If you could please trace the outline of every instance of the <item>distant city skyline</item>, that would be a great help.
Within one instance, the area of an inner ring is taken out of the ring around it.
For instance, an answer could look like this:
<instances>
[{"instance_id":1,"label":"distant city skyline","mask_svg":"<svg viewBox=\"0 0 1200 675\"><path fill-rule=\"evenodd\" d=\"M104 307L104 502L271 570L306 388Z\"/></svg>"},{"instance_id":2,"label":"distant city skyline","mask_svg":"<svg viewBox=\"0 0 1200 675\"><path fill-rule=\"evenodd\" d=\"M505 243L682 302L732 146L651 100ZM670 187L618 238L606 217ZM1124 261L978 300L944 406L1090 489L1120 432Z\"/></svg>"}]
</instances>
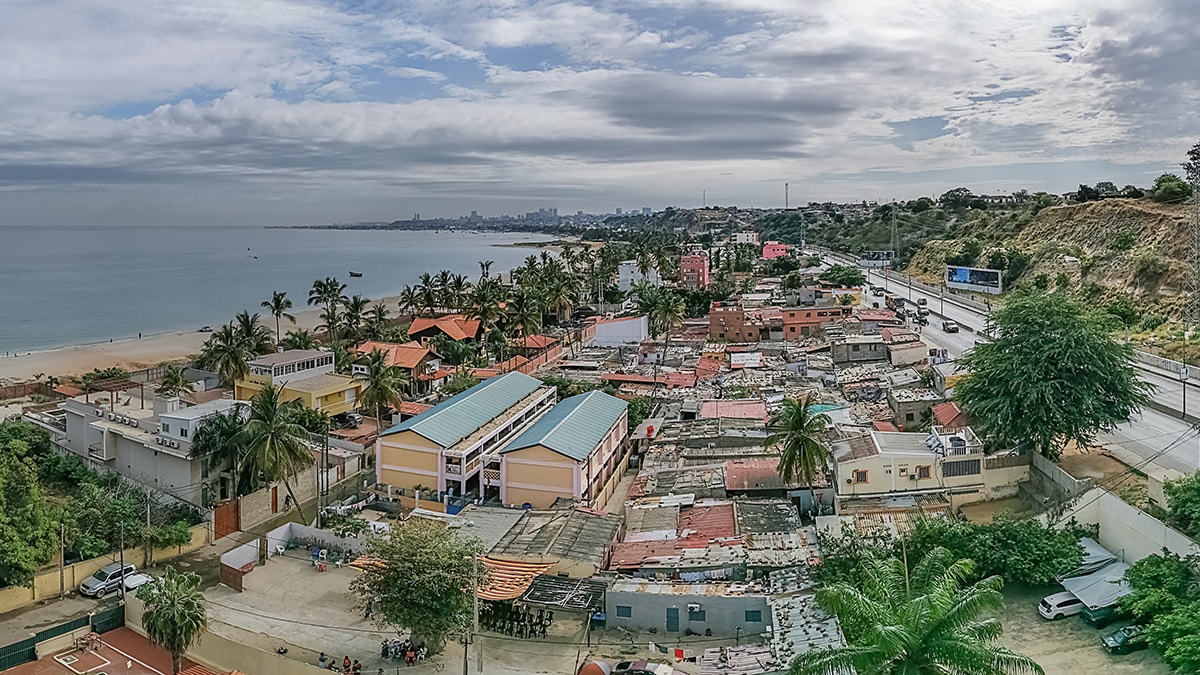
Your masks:
<instances>
[{"instance_id":1,"label":"distant city skyline","mask_svg":"<svg viewBox=\"0 0 1200 675\"><path fill-rule=\"evenodd\" d=\"M153 4L114 0L47 0L0 4L0 60L0 200L0 225L75 224L309 224L449 217L471 212L524 214L552 203L562 215L644 205L782 207L788 182L791 202L909 199L963 185L983 194L1028 189L1059 193L1102 180L1148 186L1162 172L1175 170L1199 135L1195 62L1200 54L1200 5L1186 0L1062 0L1051 3L834 0L407 0L401 3L319 0L232 3L216 0Z\"/></svg>"}]
</instances>

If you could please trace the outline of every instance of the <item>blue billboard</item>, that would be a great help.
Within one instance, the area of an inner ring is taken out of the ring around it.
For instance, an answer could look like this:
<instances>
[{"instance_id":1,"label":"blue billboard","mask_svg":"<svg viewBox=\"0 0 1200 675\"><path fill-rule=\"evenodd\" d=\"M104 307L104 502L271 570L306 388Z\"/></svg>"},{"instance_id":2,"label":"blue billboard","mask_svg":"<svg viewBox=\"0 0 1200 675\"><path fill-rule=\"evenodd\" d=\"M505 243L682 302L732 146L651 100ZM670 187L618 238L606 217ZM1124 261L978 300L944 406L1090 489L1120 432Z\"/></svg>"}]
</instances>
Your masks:
<instances>
[{"instance_id":1,"label":"blue billboard","mask_svg":"<svg viewBox=\"0 0 1200 675\"><path fill-rule=\"evenodd\" d=\"M947 266L945 281L946 287L951 289L996 294L1000 294L1002 290L1002 272L999 270L958 266Z\"/></svg>"}]
</instances>

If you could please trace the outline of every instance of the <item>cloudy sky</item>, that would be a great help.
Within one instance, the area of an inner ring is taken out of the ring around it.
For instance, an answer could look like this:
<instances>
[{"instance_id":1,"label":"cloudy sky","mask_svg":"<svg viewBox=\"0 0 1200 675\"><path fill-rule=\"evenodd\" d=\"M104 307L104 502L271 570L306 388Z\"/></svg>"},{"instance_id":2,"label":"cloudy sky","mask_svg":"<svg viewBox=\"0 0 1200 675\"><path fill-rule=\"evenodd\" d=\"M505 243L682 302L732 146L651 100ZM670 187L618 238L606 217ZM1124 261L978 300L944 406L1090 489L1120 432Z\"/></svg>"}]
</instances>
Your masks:
<instances>
[{"instance_id":1,"label":"cloudy sky","mask_svg":"<svg viewBox=\"0 0 1200 675\"><path fill-rule=\"evenodd\" d=\"M1024 188L1060 191L1099 180L1145 185L1177 164L1200 133L1197 122L1200 3L1190 0L325 0L1 0L0 5L0 224L81 223L317 223L480 213L514 213L553 205L561 211L699 205L704 190L710 203L782 207L785 181L794 201L907 198L965 185L983 193Z\"/></svg>"}]
</instances>

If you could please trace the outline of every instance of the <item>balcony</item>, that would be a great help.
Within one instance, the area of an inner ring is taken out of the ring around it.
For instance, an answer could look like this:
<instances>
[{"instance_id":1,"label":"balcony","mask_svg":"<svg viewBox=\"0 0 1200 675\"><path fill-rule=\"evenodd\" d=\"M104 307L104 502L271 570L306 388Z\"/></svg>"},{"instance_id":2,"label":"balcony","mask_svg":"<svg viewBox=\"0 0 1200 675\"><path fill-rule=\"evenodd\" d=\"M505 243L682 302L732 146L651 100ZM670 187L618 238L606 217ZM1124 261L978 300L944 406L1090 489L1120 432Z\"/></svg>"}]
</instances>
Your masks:
<instances>
[{"instance_id":1,"label":"balcony","mask_svg":"<svg viewBox=\"0 0 1200 675\"><path fill-rule=\"evenodd\" d=\"M445 467L445 473L449 475L453 475L458 476L462 475L462 469L461 465L455 464L446 464Z\"/></svg>"},{"instance_id":2,"label":"balcony","mask_svg":"<svg viewBox=\"0 0 1200 675\"><path fill-rule=\"evenodd\" d=\"M88 454L91 459L102 461L109 461L115 459L115 454L110 456L106 452L103 442L97 442L89 445L88 448Z\"/></svg>"}]
</instances>

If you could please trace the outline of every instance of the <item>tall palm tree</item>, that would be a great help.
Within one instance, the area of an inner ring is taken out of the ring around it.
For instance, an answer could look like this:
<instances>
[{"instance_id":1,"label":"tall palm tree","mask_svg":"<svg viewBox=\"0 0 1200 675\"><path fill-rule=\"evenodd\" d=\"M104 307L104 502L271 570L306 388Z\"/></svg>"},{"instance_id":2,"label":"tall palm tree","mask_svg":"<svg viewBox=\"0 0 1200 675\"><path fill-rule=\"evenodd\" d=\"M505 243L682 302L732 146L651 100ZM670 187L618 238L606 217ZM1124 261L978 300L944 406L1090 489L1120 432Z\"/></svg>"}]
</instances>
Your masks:
<instances>
[{"instance_id":1,"label":"tall palm tree","mask_svg":"<svg viewBox=\"0 0 1200 675\"><path fill-rule=\"evenodd\" d=\"M280 326L281 319L288 319L292 324L296 324L296 317L288 312L293 306L291 299L287 298L286 292L274 291L271 299L260 303L261 307L268 310L269 314L275 318L276 324L276 342L279 343L281 335Z\"/></svg>"},{"instance_id":2,"label":"tall palm tree","mask_svg":"<svg viewBox=\"0 0 1200 675\"><path fill-rule=\"evenodd\" d=\"M421 307L421 300L419 291L419 287L406 285L399 294L398 299L398 305L401 312L414 317L419 311Z\"/></svg>"},{"instance_id":3,"label":"tall palm tree","mask_svg":"<svg viewBox=\"0 0 1200 675\"><path fill-rule=\"evenodd\" d=\"M469 296L470 283L465 276L456 274L451 277L447 287L447 291L451 305L456 312L465 310L467 307L467 300Z\"/></svg>"},{"instance_id":4,"label":"tall palm tree","mask_svg":"<svg viewBox=\"0 0 1200 675\"><path fill-rule=\"evenodd\" d=\"M344 315L339 310L337 305L331 305L321 310L318 316L321 321L317 328L325 332L331 345L338 343L339 330L344 323Z\"/></svg>"},{"instance_id":5,"label":"tall palm tree","mask_svg":"<svg viewBox=\"0 0 1200 675\"><path fill-rule=\"evenodd\" d=\"M161 396L168 397L177 397L185 393L191 393L194 391L191 384L187 379L185 375L185 370L183 366L178 364L170 364L165 368L162 380L154 391Z\"/></svg>"},{"instance_id":6,"label":"tall palm tree","mask_svg":"<svg viewBox=\"0 0 1200 675\"><path fill-rule=\"evenodd\" d=\"M151 583L139 587L138 597L144 604L142 623L150 640L171 652L173 675L179 675L183 668L183 658L186 651L198 641L207 628L207 615L204 595L201 590L201 577L194 572L180 572L169 566L163 575Z\"/></svg>"},{"instance_id":7,"label":"tall palm tree","mask_svg":"<svg viewBox=\"0 0 1200 675\"><path fill-rule=\"evenodd\" d=\"M816 400L812 394L806 394L803 399L785 398L780 409L773 414L768 423L768 435L764 442L765 448L779 447L780 455L778 473L785 483L805 485L810 488L813 509L818 511L814 485L815 481L827 471L832 459L831 452L825 441L831 421L829 416L823 413L814 414L811 409Z\"/></svg>"},{"instance_id":8,"label":"tall palm tree","mask_svg":"<svg viewBox=\"0 0 1200 675\"><path fill-rule=\"evenodd\" d=\"M523 288L517 291L507 305L508 314L511 321L518 327L523 340L540 332L542 325L542 319L544 308L540 298L531 290Z\"/></svg>"},{"instance_id":9,"label":"tall palm tree","mask_svg":"<svg viewBox=\"0 0 1200 675\"><path fill-rule=\"evenodd\" d=\"M292 421L288 407L298 404L281 402L279 389L272 385L267 385L251 399L248 419L241 432L239 441L246 445L246 471L252 476L260 476L265 482L283 482L287 492L298 511L302 522L307 523L300 503L296 498L289 481L296 474L314 463L313 454L308 444L309 434L304 427Z\"/></svg>"},{"instance_id":10,"label":"tall palm tree","mask_svg":"<svg viewBox=\"0 0 1200 675\"><path fill-rule=\"evenodd\" d=\"M480 279L487 279L489 276L491 266L494 264L494 261L490 260L479 261L480 271Z\"/></svg>"},{"instance_id":11,"label":"tall palm tree","mask_svg":"<svg viewBox=\"0 0 1200 675\"><path fill-rule=\"evenodd\" d=\"M578 299L578 287L575 278L564 273L557 276L548 278L543 287L543 298L546 310L554 315L556 323L561 323L564 319L569 317Z\"/></svg>"},{"instance_id":12,"label":"tall palm tree","mask_svg":"<svg viewBox=\"0 0 1200 675\"><path fill-rule=\"evenodd\" d=\"M279 344L282 348L292 350L311 350L316 349L319 345L317 338L309 330L293 330L285 335Z\"/></svg>"},{"instance_id":13,"label":"tall palm tree","mask_svg":"<svg viewBox=\"0 0 1200 675\"><path fill-rule=\"evenodd\" d=\"M435 287L431 285L422 285L419 290L420 306L427 312L429 316L433 316L437 313L437 309L440 304L440 299L437 291Z\"/></svg>"},{"instance_id":14,"label":"tall palm tree","mask_svg":"<svg viewBox=\"0 0 1200 675\"><path fill-rule=\"evenodd\" d=\"M453 275L449 270L440 270L434 279L433 286L437 295L439 306L444 309L451 306L451 300L450 287Z\"/></svg>"},{"instance_id":15,"label":"tall palm tree","mask_svg":"<svg viewBox=\"0 0 1200 675\"><path fill-rule=\"evenodd\" d=\"M198 363L204 368L217 373L222 384L231 387L237 380L245 378L249 373L247 361L255 355L250 349L246 339L232 324L226 324L210 335L203 345Z\"/></svg>"},{"instance_id":16,"label":"tall palm tree","mask_svg":"<svg viewBox=\"0 0 1200 675\"><path fill-rule=\"evenodd\" d=\"M210 475L215 475L229 467L232 477L232 497L242 496L252 491L253 482L245 471L245 451L244 438L241 434L246 413L244 405L238 404L230 410L219 412L204 419L193 435L189 456L194 459L203 458Z\"/></svg>"},{"instance_id":17,"label":"tall palm tree","mask_svg":"<svg viewBox=\"0 0 1200 675\"><path fill-rule=\"evenodd\" d=\"M256 313L252 315L246 310L235 315L234 325L239 334L246 340L247 348L257 355L267 354L275 350L275 341L270 335L268 328L261 324L259 314Z\"/></svg>"},{"instance_id":18,"label":"tall palm tree","mask_svg":"<svg viewBox=\"0 0 1200 675\"><path fill-rule=\"evenodd\" d=\"M366 315L366 327L369 334L369 338L375 340L382 339L383 335L387 328L390 320L390 312L388 307L383 301L376 301L370 308Z\"/></svg>"},{"instance_id":19,"label":"tall palm tree","mask_svg":"<svg viewBox=\"0 0 1200 675\"><path fill-rule=\"evenodd\" d=\"M1044 674L1043 669L1031 659L996 643L1003 630L998 618L979 618L997 613L1003 606L1001 577L993 576L965 586L975 566L971 560L955 560L945 549L936 548L909 570L903 560L895 558L871 558L864 564L862 586L842 582L816 590L818 603L837 617L846 633L848 645L809 651L798 656L790 666L790 675L840 675L847 672L863 675L931 675L954 674L993 675Z\"/></svg>"},{"instance_id":20,"label":"tall palm tree","mask_svg":"<svg viewBox=\"0 0 1200 675\"><path fill-rule=\"evenodd\" d=\"M648 323L650 331L655 338L659 335L665 335L664 351L660 358L656 359L654 366L654 387L656 393L659 385L657 378L659 364L664 361L669 353L671 330L682 324L686 311L686 305L683 297L672 291L656 289L653 303L648 309Z\"/></svg>"},{"instance_id":21,"label":"tall palm tree","mask_svg":"<svg viewBox=\"0 0 1200 675\"><path fill-rule=\"evenodd\" d=\"M371 302L359 295L355 295L344 302L344 306L342 326L343 324L348 338L357 343L360 339L367 320L367 312Z\"/></svg>"},{"instance_id":22,"label":"tall palm tree","mask_svg":"<svg viewBox=\"0 0 1200 675\"><path fill-rule=\"evenodd\" d=\"M335 277L327 277L323 280L315 280L309 294L307 301L309 305L323 305L329 316L334 316L337 305L344 300L344 292L348 286L338 281ZM337 340L336 329L336 323L330 335L331 342Z\"/></svg>"},{"instance_id":23,"label":"tall palm tree","mask_svg":"<svg viewBox=\"0 0 1200 675\"><path fill-rule=\"evenodd\" d=\"M363 406L373 410L376 422L376 435L382 432L381 418L383 409L390 407L398 407L403 401L402 391L407 386L408 378L403 369L395 365L388 365L384 351L374 349L366 357L366 372L355 374L354 380L363 384L359 399Z\"/></svg>"}]
</instances>

